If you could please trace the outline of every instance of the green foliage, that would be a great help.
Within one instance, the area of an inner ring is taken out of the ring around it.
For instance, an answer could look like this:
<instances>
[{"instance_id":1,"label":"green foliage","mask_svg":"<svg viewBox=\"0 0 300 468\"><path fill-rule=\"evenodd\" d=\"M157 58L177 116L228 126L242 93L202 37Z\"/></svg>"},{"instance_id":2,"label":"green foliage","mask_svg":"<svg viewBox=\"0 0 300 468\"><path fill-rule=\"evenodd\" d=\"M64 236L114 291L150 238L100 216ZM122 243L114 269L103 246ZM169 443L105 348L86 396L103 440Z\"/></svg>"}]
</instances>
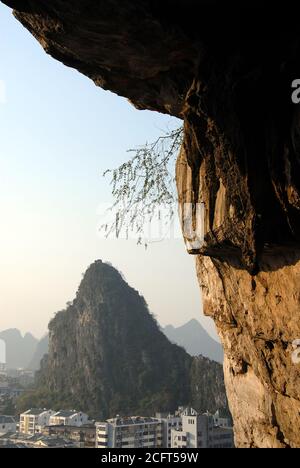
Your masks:
<instances>
[{"instance_id":1,"label":"green foliage","mask_svg":"<svg viewBox=\"0 0 300 468\"><path fill-rule=\"evenodd\" d=\"M214 412L221 408L226 408L229 412L228 408L222 366L218 363L201 356L198 356L193 359L191 370L191 401L193 402L193 406L199 411L204 411L208 410Z\"/></svg>"},{"instance_id":2,"label":"green foliage","mask_svg":"<svg viewBox=\"0 0 300 468\"><path fill-rule=\"evenodd\" d=\"M62 408L71 409L70 405L70 395L64 395L61 393L52 392L46 387L39 387L29 391L20 396L17 400L16 409L17 415L25 411L30 408L50 408L54 410L58 410Z\"/></svg>"}]
</instances>

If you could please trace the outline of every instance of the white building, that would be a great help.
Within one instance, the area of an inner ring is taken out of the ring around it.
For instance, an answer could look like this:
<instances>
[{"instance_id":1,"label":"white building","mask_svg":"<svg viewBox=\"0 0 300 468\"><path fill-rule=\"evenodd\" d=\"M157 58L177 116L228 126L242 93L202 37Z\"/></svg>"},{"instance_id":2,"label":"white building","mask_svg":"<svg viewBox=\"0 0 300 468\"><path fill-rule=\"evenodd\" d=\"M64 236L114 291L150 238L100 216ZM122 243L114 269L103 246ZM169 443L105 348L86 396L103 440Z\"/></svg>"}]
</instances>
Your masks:
<instances>
[{"instance_id":1,"label":"white building","mask_svg":"<svg viewBox=\"0 0 300 468\"><path fill-rule=\"evenodd\" d=\"M163 438L162 443L162 447L165 448L171 448L171 434L172 430L181 430L182 428L182 419L181 414L182 410L180 407L179 410L174 413L176 414L158 413L156 414L156 418L160 420L162 424L162 436Z\"/></svg>"},{"instance_id":2,"label":"white building","mask_svg":"<svg viewBox=\"0 0 300 468\"><path fill-rule=\"evenodd\" d=\"M87 414L81 412L73 411L60 411L53 414L50 418L49 425L52 426L67 426L80 427L87 424L89 422L89 418Z\"/></svg>"},{"instance_id":3,"label":"white building","mask_svg":"<svg viewBox=\"0 0 300 468\"><path fill-rule=\"evenodd\" d=\"M182 414L182 426L181 430L176 429L172 429L171 434L171 448L181 449L182 448L234 448L233 437L233 429L231 428L216 427L214 423L214 417L208 413L204 414L198 414L193 408L187 408Z\"/></svg>"},{"instance_id":4,"label":"white building","mask_svg":"<svg viewBox=\"0 0 300 468\"><path fill-rule=\"evenodd\" d=\"M198 448L207 447L209 442L210 433L212 433L213 427L213 418L207 418L206 416L200 415L192 408L186 408L186 410L182 412L181 416L182 420L182 426L181 430L175 429L171 430L171 448Z\"/></svg>"},{"instance_id":5,"label":"white building","mask_svg":"<svg viewBox=\"0 0 300 468\"><path fill-rule=\"evenodd\" d=\"M138 417L121 418L117 418L108 420L103 423L96 423L96 448L154 448L158 448L162 447L162 422L158 419L154 418Z\"/></svg>"},{"instance_id":6,"label":"white building","mask_svg":"<svg viewBox=\"0 0 300 468\"><path fill-rule=\"evenodd\" d=\"M4 416L0 415L0 436L1 436L8 433L12 433L16 432L16 422L14 418L10 416Z\"/></svg>"},{"instance_id":7,"label":"white building","mask_svg":"<svg viewBox=\"0 0 300 468\"><path fill-rule=\"evenodd\" d=\"M41 433L43 428L49 425L49 422L52 415L55 414L55 411L44 409L31 409L20 415L20 433L25 434L33 435L39 433Z\"/></svg>"}]
</instances>

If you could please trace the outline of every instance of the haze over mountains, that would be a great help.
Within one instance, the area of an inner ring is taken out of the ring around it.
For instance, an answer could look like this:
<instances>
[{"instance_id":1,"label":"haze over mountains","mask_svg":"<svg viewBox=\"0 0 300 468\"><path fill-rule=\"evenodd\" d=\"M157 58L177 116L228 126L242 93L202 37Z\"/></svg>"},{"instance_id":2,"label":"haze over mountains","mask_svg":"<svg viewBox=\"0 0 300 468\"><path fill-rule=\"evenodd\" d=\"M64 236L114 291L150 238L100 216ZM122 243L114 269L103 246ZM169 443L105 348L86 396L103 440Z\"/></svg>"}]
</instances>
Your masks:
<instances>
[{"instance_id":1,"label":"haze over mountains","mask_svg":"<svg viewBox=\"0 0 300 468\"><path fill-rule=\"evenodd\" d=\"M184 347L187 352L192 356L202 355L212 360L222 363L224 358L222 346L212 338L196 319L193 319L181 326L176 328L172 325L166 326L163 331L170 341Z\"/></svg>"},{"instance_id":2,"label":"haze over mountains","mask_svg":"<svg viewBox=\"0 0 300 468\"><path fill-rule=\"evenodd\" d=\"M36 339L31 333L27 333L23 336L18 329L8 329L0 332L0 338L6 343L6 364L8 369L19 369L38 370L40 366L40 362L42 358L48 351L48 335L46 335L40 340Z\"/></svg>"},{"instance_id":3,"label":"haze over mountains","mask_svg":"<svg viewBox=\"0 0 300 468\"><path fill-rule=\"evenodd\" d=\"M0 332L0 337L6 344L6 363L8 368L15 369L21 368L28 369L38 344L38 340L30 333L26 333L23 337L19 329L9 329L4 331Z\"/></svg>"},{"instance_id":4,"label":"haze over mountains","mask_svg":"<svg viewBox=\"0 0 300 468\"><path fill-rule=\"evenodd\" d=\"M31 333L24 334L24 338L18 329L11 329L0 332L0 338L6 342L7 352L7 366L11 369L22 368L35 371L39 369L41 360L48 352L49 338L47 333L41 340L37 340ZM196 319L193 319L180 327L176 327L169 325L161 329L167 338L173 343L183 347L191 356L196 356L201 355L217 362L223 363L223 351L222 346L211 337Z\"/></svg>"}]
</instances>

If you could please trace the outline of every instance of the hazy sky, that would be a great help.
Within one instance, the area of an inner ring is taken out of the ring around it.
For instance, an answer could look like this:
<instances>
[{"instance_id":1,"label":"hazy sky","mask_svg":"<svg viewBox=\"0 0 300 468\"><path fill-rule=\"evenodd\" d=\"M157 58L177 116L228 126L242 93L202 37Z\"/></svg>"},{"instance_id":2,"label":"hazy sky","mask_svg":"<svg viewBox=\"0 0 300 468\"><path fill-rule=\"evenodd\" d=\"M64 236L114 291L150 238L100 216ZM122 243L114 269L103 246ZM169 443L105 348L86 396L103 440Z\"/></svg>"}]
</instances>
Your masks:
<instances>
[{"instance_id":1,"label":"hazy sky","mask_svg":"<svg viewBox=\"0 0 300 468\"><path fill-rule=\"evenodd\" d=\"M177 127L176 119L145 111L137 111L124 99L95 87L90 80L50 58L33 38L12 16L10 9L0 4L0 190L1 229L0 234L1 263L0 274L0 329L16 327L41 337L46 331L48 322L55 312L65 307L66 302L74 298L82 274L91 262L99 258L110 262L123 272L128 282L144 295L152 311L162 325L170 323L178 326L194 316L215 336L213 323L202 315L200 295L194 268L194 259L188 256L182 240L169 240L151 245L147 251L133 241L101 239L98 232L100 204L111 201L108 181L103 180L102 174L105 169L117 166L129 157L125 150L155 139L167 127Z\"/></svg>"}]
</instances>

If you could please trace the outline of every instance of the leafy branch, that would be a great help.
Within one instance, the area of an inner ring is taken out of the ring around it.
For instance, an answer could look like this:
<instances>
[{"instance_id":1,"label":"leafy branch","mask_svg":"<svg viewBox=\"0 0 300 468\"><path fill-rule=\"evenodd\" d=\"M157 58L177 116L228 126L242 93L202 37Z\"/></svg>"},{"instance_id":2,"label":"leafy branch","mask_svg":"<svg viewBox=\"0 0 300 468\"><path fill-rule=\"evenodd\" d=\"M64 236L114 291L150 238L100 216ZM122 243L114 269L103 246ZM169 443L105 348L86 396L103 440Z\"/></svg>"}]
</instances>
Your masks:
<instances>
[{"instance_id":1,"label":"leafy branch","mask_svg":"<svg viewBox=\"0 0 300 468\"><path fill-rule=\"evenodd\" d=\"M118 239L120 233L125 231L127 239L130 232L138 235L138 244L144 243L146 247L145 230L146 220L150 223L157 218L160 222L162 207L164 211L164 224L169 225L174 216L174 209L177 199L174 170L174 162L183 141L183 127L172 130L160 136L155 142L127 151L133 155L129 160L117 168L105 171L104 177L108 175L111 177L112 194L115 200L110 210L116 212L112 222L101 225L100 230L105 232L106 238L114 233Z\"/></svg>"}]
</instances>

